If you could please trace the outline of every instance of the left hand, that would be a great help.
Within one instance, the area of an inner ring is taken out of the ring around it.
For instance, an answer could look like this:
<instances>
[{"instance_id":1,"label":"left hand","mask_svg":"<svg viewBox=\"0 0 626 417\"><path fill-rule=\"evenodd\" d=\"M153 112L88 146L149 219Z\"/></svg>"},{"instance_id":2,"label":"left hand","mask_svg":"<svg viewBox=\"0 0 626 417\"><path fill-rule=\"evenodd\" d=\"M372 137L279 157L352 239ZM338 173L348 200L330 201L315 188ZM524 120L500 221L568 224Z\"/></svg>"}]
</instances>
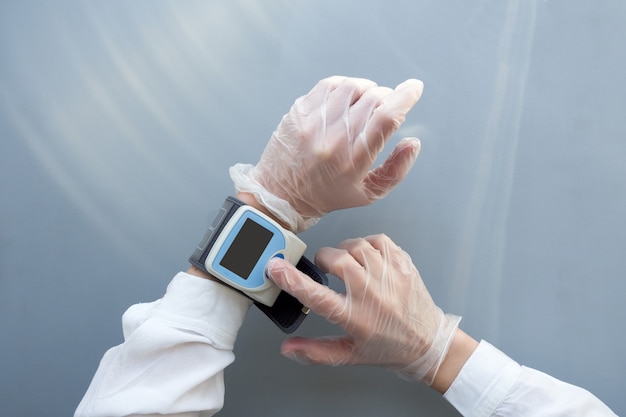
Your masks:
<instances>
[{"instance_id":1,"label":"left hand","mask_svg":"<svg viewBox=\"0 0 626 417\"><path fill-rule=\"evenodd\" d=\"M393 89L379 86L370 80L335 76L322 80L306 95L296 100L289 113L285 115L272 136L256 166L238 164L231 168L231 175L238 191L252 193L257 200L291 229L297 232L307 229L326 213L334 210L367 205L383 197L403 179L414 163L420 150L420 141L414 138L401 140L386 161L371 171L373 164L386 142L404 121L407 113L417 102L422 94L423 82L413 79L407 80Z\"/></svg>"}]
</instances>

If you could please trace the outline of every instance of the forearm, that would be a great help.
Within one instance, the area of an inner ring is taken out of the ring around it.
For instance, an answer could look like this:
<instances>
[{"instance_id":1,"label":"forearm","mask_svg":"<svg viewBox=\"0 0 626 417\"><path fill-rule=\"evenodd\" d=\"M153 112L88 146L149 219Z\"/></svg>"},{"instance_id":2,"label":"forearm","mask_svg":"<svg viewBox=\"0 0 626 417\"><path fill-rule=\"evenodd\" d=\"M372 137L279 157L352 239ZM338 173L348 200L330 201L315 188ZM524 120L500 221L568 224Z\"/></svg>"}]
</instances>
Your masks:
<instances>
[{"instance_id":1,"label":"forearm","mask_svg":"<svg viewBox=\"0 0 626 417\"><path fill-rule=\"evenodd\" d=\"M125 341L121 345L111 348L104 356L89 388L76 412L76 416L122 416L134 414L160 414L175 415L179 413L198 411L213 413L222 408L224 394L223 371L234 359L232 351L237 332L252 301L222 284L210 275L192 265L185 273L178 274L171 282L164 297L154 303L138 304L128 309L123 319ZM270 215L250 194L238 193L237 198Z\"/></svg>"},{"instance_id":2,"label":"forearm","mask_svg":"<svg viewBox=\"0 0 626 417\"><path fill-rule=\"evenodd\" d=\"M215 413L222 407L224 394L223 371L234 359L232 349L239 328L250 305L249 300L224 286L181 273L171 281L164 298L152 303L134 305L125 313L123 321L125 342L109 350L104 356L89 388L76 412L75 416L124 416L137 414L150 415L177 415L183 413Z\"/></svg>"},{"instance_id":3,"label":"forearm","mask_svg":"<svg viewBox=\"0 0 626 417\"><path fill-rule=\"evenodd\" d=\"M580 417L595 416L612 417L616 415L597 398L584 389L556 379L544 373L522 366L488 343L483 341L476 345L474 340L463 340L468 335L456 334L460 339L451 349L444 368L436 389L440 391L447 386L444 396L463 416L479 417L500 416L524 417L573 416ZM461 367L460 371L456 371L473 344L474 350ZM453 381L448 385L450 376L456 374Z\"/></svg>"}]
</instances>

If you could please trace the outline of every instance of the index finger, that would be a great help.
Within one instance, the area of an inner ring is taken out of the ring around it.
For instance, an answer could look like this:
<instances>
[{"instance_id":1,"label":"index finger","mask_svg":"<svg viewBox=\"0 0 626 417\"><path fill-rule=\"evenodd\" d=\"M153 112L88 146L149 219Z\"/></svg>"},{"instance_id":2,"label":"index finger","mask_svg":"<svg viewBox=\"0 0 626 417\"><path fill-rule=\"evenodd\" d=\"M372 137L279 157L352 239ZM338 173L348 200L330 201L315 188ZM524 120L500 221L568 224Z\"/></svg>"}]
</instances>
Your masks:
<instances>
[{"instance_id":1,"label":"index finger","mask_svg":"<svg viewBox=\"0 0 626 417\"><path fill-rule=\"evenodd\" d=\"M345 302L345 296L337 293L331 289L323 285L318 283L297 269L287 261L279 258L273 258L267 265L267 272L270 278L283 290L295 297L300 303L309 308L317 314L325 318L332 323L340 323L344 320Z\"/></svg>"},{"instance_id":2,"label":"index finger","mask_svg":"<svg viewBox=\"0 0 626 417\"><path fill-rule=\"evenodd\" d=\"M366 155L370 151L379 152L383 147L385 143L406 119L406 115L417 102L420 98L423 91L423 85L422 81L415 79L409 79L396 87L374 111L367 125L365 135L365 141L356 145L366 147Z\"/></svg>"}]
</instances>

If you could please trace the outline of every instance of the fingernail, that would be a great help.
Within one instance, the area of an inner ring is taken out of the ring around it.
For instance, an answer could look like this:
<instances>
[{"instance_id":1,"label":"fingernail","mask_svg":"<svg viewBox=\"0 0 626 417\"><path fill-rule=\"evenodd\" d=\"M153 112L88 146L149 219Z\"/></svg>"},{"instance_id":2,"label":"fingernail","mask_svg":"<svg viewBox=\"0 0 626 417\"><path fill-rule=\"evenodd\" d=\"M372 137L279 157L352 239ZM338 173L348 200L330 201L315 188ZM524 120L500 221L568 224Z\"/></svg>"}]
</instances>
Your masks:
<instances>
[{"instance_id":1,"label":"fingernail","mask_svg":"<svg viewBox=\"0 0 626 417\"><path fill-rule=\"evenodd\" d=\"M415 137L406 137L401 140L401 142L412 143L414 143L418 145L418 146L421 145L421 141L419 138Z\"/></svg>"},{"instance_id":2,"label":"fingernail","mask_svg":"<svg viewBox=\"0 0 626 417\"><path fill-rule=\"evenodd\" d=\"M415 155L416 157L419 153L421 149L421 140L418 138L412 138L415 143Z\"/></svg>"},{"instance_id":3,"label":"fingernail","mask_svg":"<svg viewBox=\"0 0 626 417\"><path fill-rule=\"evenodd\" d=\"M274 273L278 272L277 270L279 267L275 264L280 261L275 257L271 259L270 259L266 265L265 271L267 276L271 277L271 270L275 271L274 272Z\"/></svg>"},{"instance_id":4,"label":"fingernail","mask_svg":"<svg viewBox=\"0 0 626 417\"><path fill-rule=\"evenodd\" d=\"M412 153L413 157L417 157L417 156L421 149L421 142L419 138L413 137L406 137L408 138L404 138L398 143L404 146L411 147L412 149Z\"/></svg>"}]
</instances>

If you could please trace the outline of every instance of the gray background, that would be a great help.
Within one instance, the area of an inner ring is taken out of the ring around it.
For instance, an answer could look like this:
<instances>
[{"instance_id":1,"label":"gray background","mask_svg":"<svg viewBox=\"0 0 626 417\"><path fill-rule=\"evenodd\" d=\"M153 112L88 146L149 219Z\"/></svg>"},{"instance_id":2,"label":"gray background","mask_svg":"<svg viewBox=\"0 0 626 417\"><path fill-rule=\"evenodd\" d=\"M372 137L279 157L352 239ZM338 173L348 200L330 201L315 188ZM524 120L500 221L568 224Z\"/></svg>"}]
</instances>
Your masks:
<instances>
[{"instance_id":1,"label":"gray background","mask_svg":"<svg viewBox=\"0 0 626 417\"><path fill-rule=\"evenodd\" d=\"M71 416L106 349L121 341L120 315L130 304L160 298L171 277L182 268L209 221L209 213L233 190L226 169L236 162L255 163L281 116L320 79L335 74L364 77L392 87L410 76L424 80L425 94L392 142L413 134L422 139L422 154L408 178L386 199L366 208L333 213L304 235L311 257L317 248L352 237L385 232L411 254L439 306L464 317L462 327L476 338L485 338L520 362L591 390L619 414L626 413L623 389L625 332L626 208L626 3L621 0L347 1L6 1L0 2L0 407L6 416ZM378 369L302 367L280 357L278 350L284 336L254 310L243 326L236 346L237 362L226 371L227 393L223 416L457 415L437 393ZM310 317L297 334L318 335L338 332L317 317Z\"/></svg>"}]
</instances>

